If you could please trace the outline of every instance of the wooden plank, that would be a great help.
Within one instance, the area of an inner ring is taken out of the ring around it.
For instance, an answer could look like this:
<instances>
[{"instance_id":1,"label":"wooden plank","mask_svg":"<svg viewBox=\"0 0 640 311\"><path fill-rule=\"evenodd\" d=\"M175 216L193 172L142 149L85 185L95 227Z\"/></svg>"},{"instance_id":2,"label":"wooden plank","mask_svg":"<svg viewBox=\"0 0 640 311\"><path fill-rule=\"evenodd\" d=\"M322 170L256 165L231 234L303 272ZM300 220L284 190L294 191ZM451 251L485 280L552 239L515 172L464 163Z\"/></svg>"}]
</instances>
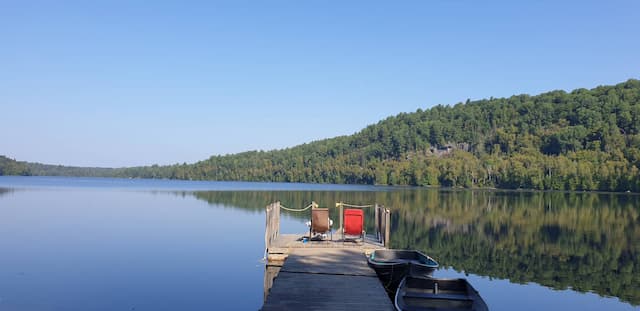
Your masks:
<instances>
[{"instance_id":1,"label":"wooden plank","mask_svg":"<svg viewBox=\"0 0 640 311\"><path fill-rule=\"evenodd\" d=\"M367 237L364 243L360 241L355 242L349 241L343 241L339 239L330 240L312 241L303 242L301 239L306 234L281 234L272 242L269 248L269 253L279 253L288 252L288 249L297 248L344 248L367 249L381 249L385 247L381 244ZM335 238L339 237L341 233L337 232L332 235Z\"/></svg>"},{"instance_id":2,"label":"wooden plank","mask_svg":"<svg viewBox=\"0 0 640 311\"><path fill-rule=\"evenodd\" d=\"M272 288L274 279L276 278L279 272L281 267L272 265L267 265L266 267L265 265L264 282L264 294L263 301L266 301L269 293L269 290Z\"/></svg>"},{"instance_id":3,"label":"wooden plank","mask_svg":"<svg viewBox=\"0 0 640 311\"><path fill-rule=\"evenodd\" d=\"M381 214L380 212L381 208L376 202L374 210L374 222L376 238L378 241L382 240L380 236L381 236Z\"/></svg>"},{"instance_id":4,"label":"wooden plank","mask_svg":"<svg viewBox=\"0 0 640 311\"><path fill-rule=\"evenodd\" d=\"M383 245L386 247L388 247L389 246L390 234L391 221L390 220L390 210L388 209L384 209L384 216L385 218L384 223L385 221L384 228L385 228Z\"/></svg>"},{"instance_id":5,"label":"wooden plank","mask_svg":"<svg viewBox=\"0 0 640 311\"><path fill-rule=\"evenodd\" d=\"M276 278L262 310L394 310L393 306L379 281L376 277L362 276L353 276L321 274L293 273L281 271Z\"/></svg>"},{"instance_id":6,"label":"wooden plank","mask_svg":"<svg viewBox=\"0 0 640 311\"><path fill-rule=\"evenodd\" d=\"M367 264L365 255L376 249L384 249L379 232L374 243L369 237L360 243L346 242L339 238L342 234L340 228L332 235L337 240L308 241L301 239L307 234L298 234L280 235L279 228L280 205L278 201L266 207L266 221L265 244L267 251L267 257L270 261L265 269L264 282L264 304L261 310L394 310L393 305L374 271ZM388 236L388 210L386 217L380 208L376 221L384 222L387 238ZM340 218L340 227L344 221Z\"/></svg>"},{"instance_id":7,"label":"wooden plank","mask_svg":"<svg viewBox=\"0 0 640 311\"><path fill-rule=\"evenodd\" d=\"M375 273L367 264L366 257L362 251L355 249L339 249L335 248L327 249L315 249L294 249L289 255L281 271L304 273L312 273L335 274L350 275L367 276L376 277Z\"/></svg>"},{"instance_id":8,"label":"wooden plank","mask_svg":"<svg viewBox=\"0 0 640 311\"><path fill-rule=\"evenodd\" d=\"M285 261L288 256L288 254L282 253L270 253L267 255L267 259L270 264L271 265L275 265L282 266L282 264L281 263Z\"/></svg>"},{"instance_id":9,"label":"wooden plank","mask_svg":"<svg viewBox=\"0 0 640 311\"><path fill-rule=\"evenodd\" d=\"M266 249L268 250L279 235L280 221L280 202L278 201L271 204L267 205L265 209L266 211L265 216L266 214L265 245Z\"/></svg>"},{"instance_id":10,"label":"wooden plank","mask_svg":"<svg viewBox=\"0 0 640 311\"><path fill-rule=\"evenodd\" d=\"M316 248L297 248L292 250L280 270L277 277L273 281L273 286L268 292L266 300L262 310L395 310L384 289L373 270L368 266L362 249Z\"/></svg>"}]
</instances>

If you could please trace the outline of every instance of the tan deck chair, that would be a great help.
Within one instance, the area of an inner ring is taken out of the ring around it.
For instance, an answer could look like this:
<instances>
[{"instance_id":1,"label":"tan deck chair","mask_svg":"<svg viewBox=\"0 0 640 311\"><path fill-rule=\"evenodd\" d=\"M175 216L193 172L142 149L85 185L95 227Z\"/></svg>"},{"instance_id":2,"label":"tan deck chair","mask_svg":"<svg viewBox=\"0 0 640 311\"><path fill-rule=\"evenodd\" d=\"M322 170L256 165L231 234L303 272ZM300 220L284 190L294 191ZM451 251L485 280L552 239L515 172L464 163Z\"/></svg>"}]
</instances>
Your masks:
<instances>
[{"instance_id":1,"label":"tan deck chair","mask_svg":"<svg viewBox=\"0 0 640 311\"><path fill-rule=\"evenodd\" d=\"M329 217L329 208L311 208L311 218L309 238L310 240L317 234L324 234L329 232L331 236L332 241L331 221Z\"/></svg>"}]
</instances>

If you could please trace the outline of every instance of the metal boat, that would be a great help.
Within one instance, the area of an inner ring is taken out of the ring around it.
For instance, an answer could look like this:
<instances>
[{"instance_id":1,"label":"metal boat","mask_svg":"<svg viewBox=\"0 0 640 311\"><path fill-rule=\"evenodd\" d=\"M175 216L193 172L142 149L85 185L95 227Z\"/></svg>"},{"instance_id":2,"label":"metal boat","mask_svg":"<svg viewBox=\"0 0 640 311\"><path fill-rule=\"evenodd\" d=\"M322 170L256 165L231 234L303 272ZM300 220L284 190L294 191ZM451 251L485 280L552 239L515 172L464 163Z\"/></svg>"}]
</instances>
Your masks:
<instances>
[{"instance_id":1,"label":"metal boat","mask_svg":"<svg viewBox=\"0 0 640 311\"><path fill-rule=\"evenodd\" d=\"M407 275L420 276L430 276L439 265L435 260L419 251L413 250L377 250L372 252L368 259L368 263L376 272L378 276L387 290L394 291L402 279Z\"/></svg>"},{"instance_id":2,"label":"metal boat","mask_svg":"<svg viewBox=\"0 0 640 311\"><path fill-rule=\"evenodd\" d=\"M426 277L405 276L400 283L395 296L395 306L397 310L405 311L409 310L413 311L432 310L474 310L483 311L489 309L479 294L466 279L441 279Z\"/></svg>"}]
</instances>

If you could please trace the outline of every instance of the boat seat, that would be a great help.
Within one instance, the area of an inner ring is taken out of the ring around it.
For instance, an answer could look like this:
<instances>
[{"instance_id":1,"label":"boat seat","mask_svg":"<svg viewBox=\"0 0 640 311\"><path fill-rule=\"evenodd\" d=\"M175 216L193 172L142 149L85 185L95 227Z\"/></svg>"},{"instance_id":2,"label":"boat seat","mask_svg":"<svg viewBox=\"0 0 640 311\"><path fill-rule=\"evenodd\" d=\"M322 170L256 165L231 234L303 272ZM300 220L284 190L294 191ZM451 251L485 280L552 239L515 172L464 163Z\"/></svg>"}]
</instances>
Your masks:
<instances>
[{"instance_id":1,"label":"boat seat","mask_svg":"<svg viewBox=\"0 0 640 311\"><path fill-rule=\"evenodd\" d=\"M404 293L404 297L411 298L416 298L439 299L449 300L466 301L474 301L466 295L462 294L449 294L443 293L435 294L431 293L415 292L409 291Z\"/></svg>"}]
</instances>

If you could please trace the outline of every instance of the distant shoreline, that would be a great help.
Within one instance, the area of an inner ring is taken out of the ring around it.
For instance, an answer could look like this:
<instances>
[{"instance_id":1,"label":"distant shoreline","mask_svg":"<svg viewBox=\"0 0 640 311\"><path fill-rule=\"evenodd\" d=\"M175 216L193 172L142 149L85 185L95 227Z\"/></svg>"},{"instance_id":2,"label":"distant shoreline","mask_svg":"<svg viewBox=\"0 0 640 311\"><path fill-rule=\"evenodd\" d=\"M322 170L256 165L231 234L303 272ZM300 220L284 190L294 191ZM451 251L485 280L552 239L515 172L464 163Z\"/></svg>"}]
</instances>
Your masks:
<instances>
[{"instance_id":1,"label":"distant shoreline","mask_svg":"<svg viewBox=\"0 0 640 311\"><path fill-rule=\"evenodd\" d=\"M16 178L25 180L42 178L47 179L86 180L106 181L113 180L125 182L136 181L145 182L174 182L196 184L229 184L241 186L242 185L260 185L268 187L258 187L243 189L239 186L236 190L218 189L195 189L192 191L368 191L424 190L433 190L450 192L467 191L499 192L522 193L555 193L578 194L591 194L640 195L638 192L623 192L589 191L551 190L521 189L506 189L485 187L481 188L448 187L434 186L385 185L336 184L318 183L268 182L244 181L225 181L203 180L191 180L152 178L133 178L89 176L85 177L71 176L31 176L9 175L0 175L0 188L13 188L12 186L3 183L3 179ZM54 187L65 187L65 184L48 185ZM276 187L270 187L276 185Z\"/></svg>"}]
</instances>

